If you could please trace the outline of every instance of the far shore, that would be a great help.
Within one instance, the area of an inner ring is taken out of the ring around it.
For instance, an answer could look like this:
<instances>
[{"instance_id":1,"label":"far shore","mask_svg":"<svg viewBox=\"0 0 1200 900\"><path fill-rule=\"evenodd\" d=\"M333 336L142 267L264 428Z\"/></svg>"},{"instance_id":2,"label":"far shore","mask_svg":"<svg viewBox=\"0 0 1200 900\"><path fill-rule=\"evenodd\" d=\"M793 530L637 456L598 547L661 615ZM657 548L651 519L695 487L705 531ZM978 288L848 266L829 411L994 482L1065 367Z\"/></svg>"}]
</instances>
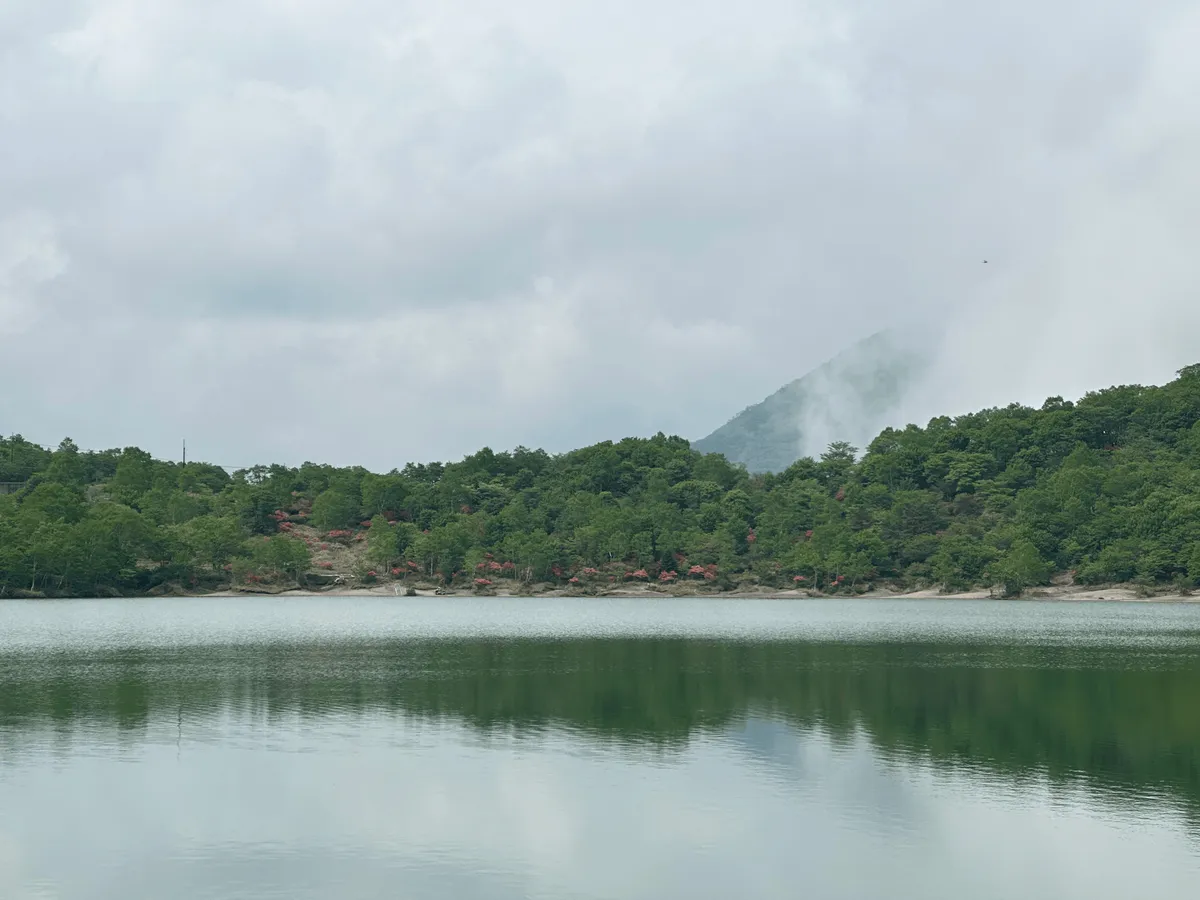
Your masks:
<instances>
[{"instance_id":1,"label":"far shore","mask_svg":"<svg viewBox=\"0 0 1200 900\"><path fill-rule=\"evenodd\" d=\"M521 590L499 589L480 594L467 587L444 589L440 594L434 589L416 589L416 597L437 597L598 598L673 598L677 597L725 599L938 599L949 600L1008 599L1012 602L1040 600L1070 602L1200 602L1200 594L1184 594L1174 591L1148 594L1131 585L1116 585L1109 587L1048 586L1029 590L1019 598L1002 598L999 594L985 590L945 593L932 589L901 592L876 589L862 594L822 594L799 590L770 590L743 588L727 591L686 592L676 586L671 590L655 590L646 588L622 587L591 593L574 592L560 588ZM372 586L315 590L296 589L279 591L259 590L228 590L213 592L182 593L175 596L210 597L244 597L255 596L300 597L322 596L341 597L405 597L406 586L398 582Z\"/></svg>"}]
</instances>

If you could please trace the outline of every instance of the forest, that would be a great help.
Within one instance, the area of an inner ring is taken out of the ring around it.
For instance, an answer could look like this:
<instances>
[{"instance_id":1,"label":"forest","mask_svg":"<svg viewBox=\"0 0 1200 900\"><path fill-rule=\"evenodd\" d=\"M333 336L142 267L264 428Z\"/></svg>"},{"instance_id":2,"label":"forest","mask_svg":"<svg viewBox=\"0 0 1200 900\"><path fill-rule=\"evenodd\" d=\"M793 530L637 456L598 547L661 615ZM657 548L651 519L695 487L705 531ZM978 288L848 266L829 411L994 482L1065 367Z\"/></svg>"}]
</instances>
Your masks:
<instances>
[{"instance_id":1,"label":"forest","mask_svg":"<svg viewBox=\"0 0 1200 900\"><path fill-rule=\"evenodd\" d=\"M779 474L753 475L716 454L700 454L682 437L627 438L556 455L520 447L505 453L485 448L459 462L408 464L384 474L319 464L260 466L232 473L211 464L159 461L137 447L87 452L66 438L52 451L13 434L0 443L0 597L118 596L227 590L272 591L293 587L362 586L390 582L488 592L504 589L595 594L632 584L673 592L703 593L753 587L838 595L935 587L949 592L982 586L1011 597L1054 580L1186 591L1200 585L1200 367L1197 363L1163 386L1120 386L1089 393L1076 402L1053 396L1038 408L1015 405L883 431L862 450L837 442L817 459L802 458Z\"/></svg>"}]
</instances>

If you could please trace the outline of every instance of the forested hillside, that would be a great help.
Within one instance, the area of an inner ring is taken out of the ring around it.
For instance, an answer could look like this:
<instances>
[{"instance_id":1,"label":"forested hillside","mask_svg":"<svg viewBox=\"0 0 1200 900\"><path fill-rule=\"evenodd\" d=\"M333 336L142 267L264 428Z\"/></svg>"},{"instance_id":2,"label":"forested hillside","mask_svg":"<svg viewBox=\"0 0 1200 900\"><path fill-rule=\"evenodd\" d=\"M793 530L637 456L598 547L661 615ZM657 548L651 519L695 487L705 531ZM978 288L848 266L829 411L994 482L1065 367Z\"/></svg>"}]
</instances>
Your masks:
<instances>
[{"instance_id":1,"label":"forested hillside","mask_svg":"<svg viewBox=\"0 0 1200 900\"><path fill-rule=\"evenodd\" d=\"M1075 403L1052 397L1040 409L1012 406L880 433L857 462L854 448L837 443L817 460L801 459L782 473L753 476L718 455L698 453L683 438L662 436L600 444L558 456L520 448L508 454L484 449L458 463L412 465L385 474L313 464L261 467L229 474L213 465L159 462L137 449L85 452L66 440L53 453L16 437L0 440L0 481L21 485L0 499L0 596L106 595L237 586L260 589L320 578L337 548L356 548L354 584L390 579L450 583L486 591L502 584L549 584L586 594L633 581L701 592L751 583L841 594L880 588L998 586L1013 595L1067 571L1080 583L1136 582L1146 586L1193 587L1200 574L1200 364L1163 387L1122 386L1090 394Z\"/></svg>"}]
</instances>

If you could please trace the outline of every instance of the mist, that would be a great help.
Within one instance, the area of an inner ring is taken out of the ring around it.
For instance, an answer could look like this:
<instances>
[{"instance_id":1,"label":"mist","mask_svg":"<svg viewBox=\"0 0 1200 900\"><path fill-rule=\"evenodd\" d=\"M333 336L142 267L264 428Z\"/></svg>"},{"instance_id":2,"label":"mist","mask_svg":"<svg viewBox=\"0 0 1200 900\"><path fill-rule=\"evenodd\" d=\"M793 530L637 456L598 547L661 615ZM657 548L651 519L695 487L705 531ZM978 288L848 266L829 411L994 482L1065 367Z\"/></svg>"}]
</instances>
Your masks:
<instances>
[{"instance_id":1,"label":"mist","mask_svg":"<svg viewBox=\"0 0 1200 900\"><path fill-rule=\"evenodd\" d=\"M1039 406L1051 395L1073 400L1111 385L1166 383L1180 368L1200 361L1200 270L1194 250L1200 243L1200 175L1194 162L1200 152L1200 117L1181 115L1181 98L1200 90L1200 61L1193 50L1200 38L1200 10L1192 7L1144 35L1144 65L1135 84L1115 88L1125 98L1083 147L1066 148L1075 165L1065 172L1054 204L1029 209L1046 215L1027 235L1014 234L998 251L983 245L968 274L961 262L948 267L944 283L930 277L930 304L900 321L906 343L925 348L930 362L890 413L880 416L829 416L825 409L856 410L841 386L829 384L825 404L801 422L803 455L817 456L832 440L847 440L861 448L880 430L1012 403Z\"/></svg>"}]
</instances>

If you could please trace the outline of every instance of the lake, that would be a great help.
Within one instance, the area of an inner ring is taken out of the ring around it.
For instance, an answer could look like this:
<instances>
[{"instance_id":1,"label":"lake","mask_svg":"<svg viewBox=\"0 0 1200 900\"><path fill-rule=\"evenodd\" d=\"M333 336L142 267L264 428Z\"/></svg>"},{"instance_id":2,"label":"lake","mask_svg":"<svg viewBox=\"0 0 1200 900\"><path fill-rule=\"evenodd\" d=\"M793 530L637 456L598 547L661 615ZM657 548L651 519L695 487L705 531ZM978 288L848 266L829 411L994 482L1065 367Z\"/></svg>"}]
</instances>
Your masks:
<instances>
[{"instance_id":1,"label":"lake","mask_svg":"<svg viewBox=\"0 0 1200 900\"><path fill-rule=\"evenodd\" d=\"M947 601L410 598L290 598L0 602L0 898L589 898L946 898L1192 898L1200 895L1200 605Z\"/></svg>"}]
</instances>

